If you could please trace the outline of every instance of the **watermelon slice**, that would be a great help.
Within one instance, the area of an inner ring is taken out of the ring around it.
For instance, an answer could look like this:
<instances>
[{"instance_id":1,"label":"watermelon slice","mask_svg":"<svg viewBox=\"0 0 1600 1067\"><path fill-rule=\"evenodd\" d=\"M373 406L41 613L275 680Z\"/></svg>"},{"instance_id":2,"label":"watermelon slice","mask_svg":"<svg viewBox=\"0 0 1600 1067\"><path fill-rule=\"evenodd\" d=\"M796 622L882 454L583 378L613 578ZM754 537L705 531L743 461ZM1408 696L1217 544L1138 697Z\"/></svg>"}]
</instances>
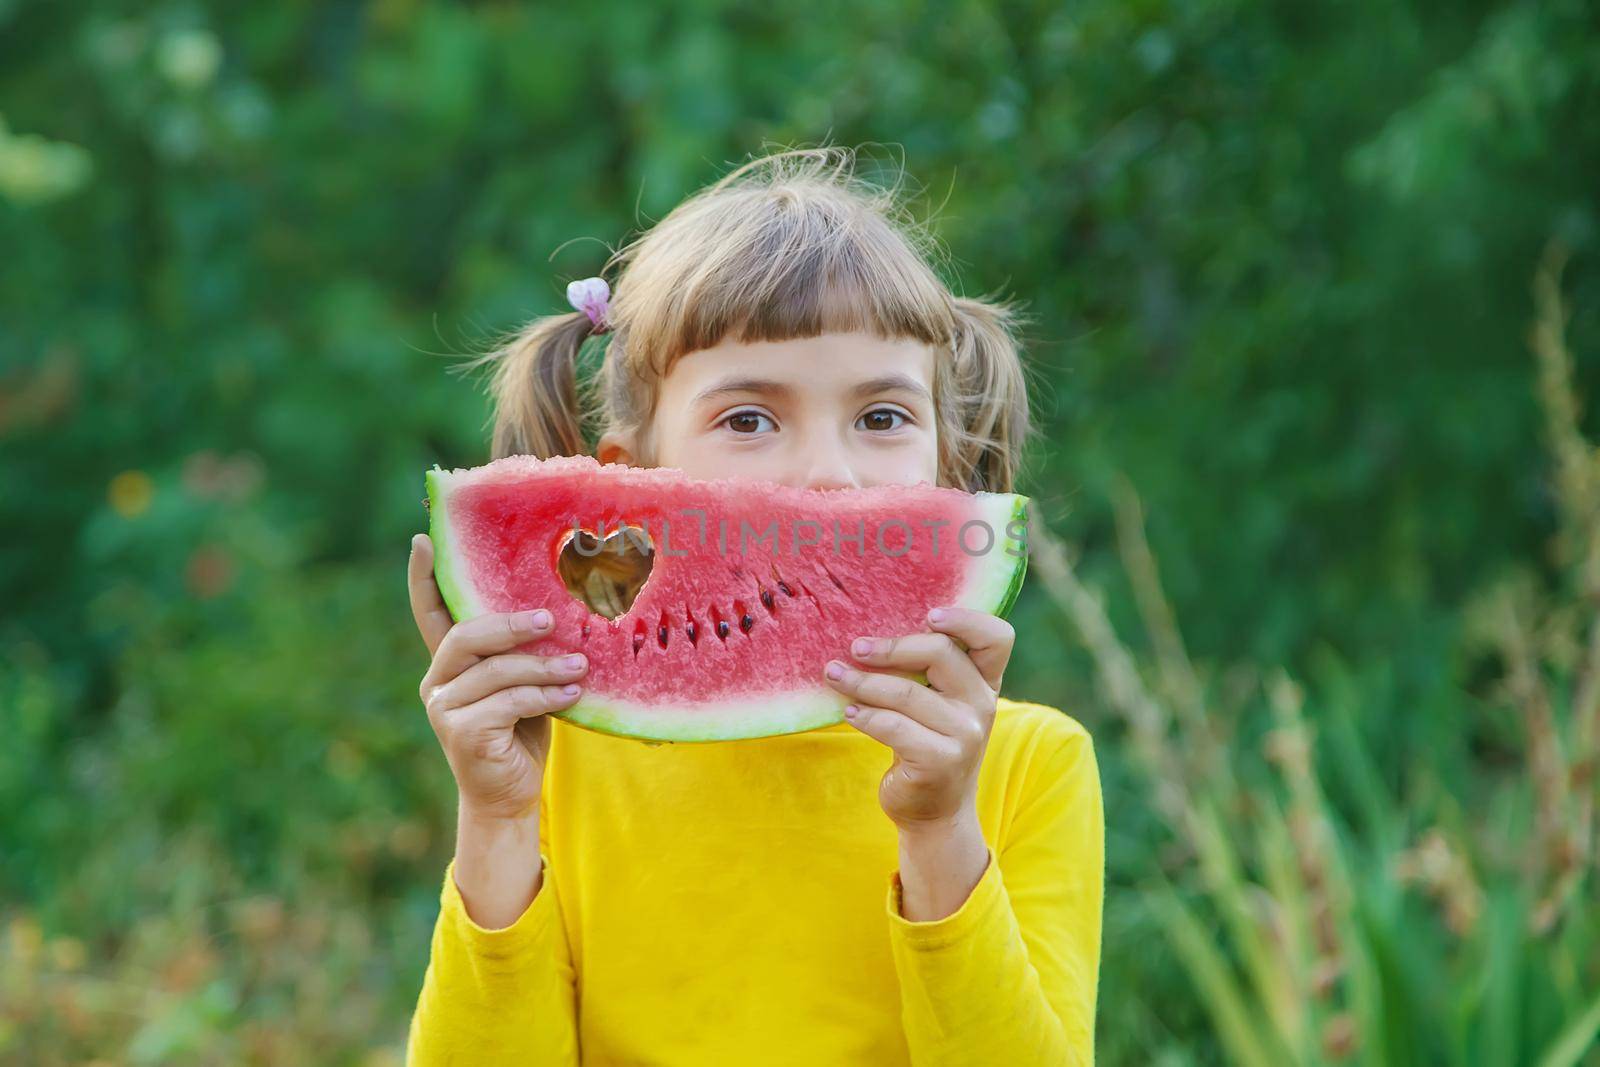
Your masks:
<instances>
[{"instance_id":1,"label":"watermelon slice","mask_svg":"<svg viewBox=\"0 0 1600 1067\"><path fill-rule=\"evenodd\" d=\"M1002 615L1011 607L1025 574L1025 497L918 485L846 489L801 489L762 482L691 479L672 469L603 465L588 457L533 458L514 455L477 468L426 472L436 578L456 621L491 612L548 608L556 618L553 633L523 649L542 656L580 650L591 664L579 702L557 714L573 724L616 735L659 741L727 740L794 733L842 722L847 700L821 680L828 659L848 659L849 643L858 636L891 636L924 630L929 607L955 605ZM627 611L611 617L569 591L574 561L621 546L650 568Z\"/></svg>"}]
</instances>

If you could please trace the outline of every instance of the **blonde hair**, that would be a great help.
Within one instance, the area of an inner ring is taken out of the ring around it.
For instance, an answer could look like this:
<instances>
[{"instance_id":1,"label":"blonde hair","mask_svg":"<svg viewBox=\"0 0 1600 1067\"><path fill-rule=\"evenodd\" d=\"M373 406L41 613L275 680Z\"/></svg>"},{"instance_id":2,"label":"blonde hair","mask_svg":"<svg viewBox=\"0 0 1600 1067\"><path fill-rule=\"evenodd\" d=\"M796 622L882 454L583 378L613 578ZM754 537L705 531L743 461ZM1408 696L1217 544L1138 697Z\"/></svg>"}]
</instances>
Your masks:
<instances>
[{"instance_id":1,"label":"blonde hair","mask_svg":"<svg viewBox=\"0 0 1600 1067\"><path fill-rule=\"evenodd\" d=\"M679 358L732 337L744 343L811 338L827 332L865 332L886 339L912 338L934 347L934 401L938 417L939 483L973 491L1013 491L1029 426L1026 376L1014 332L1024 317L1010 304L953 295L929 264L936 246L923 228L909 219L894 189L874 185L854 174L855 149L833 146L784 150L751 160L694 194L607 260L601 276L615 274L608 316L609 336L600 369L579 392L579 353L596 327L582 310L534 318L465 368L492 365L493 455L580 455L604 431L630 434L648 463L657 384Z\"/></svg>"}]
</instances>

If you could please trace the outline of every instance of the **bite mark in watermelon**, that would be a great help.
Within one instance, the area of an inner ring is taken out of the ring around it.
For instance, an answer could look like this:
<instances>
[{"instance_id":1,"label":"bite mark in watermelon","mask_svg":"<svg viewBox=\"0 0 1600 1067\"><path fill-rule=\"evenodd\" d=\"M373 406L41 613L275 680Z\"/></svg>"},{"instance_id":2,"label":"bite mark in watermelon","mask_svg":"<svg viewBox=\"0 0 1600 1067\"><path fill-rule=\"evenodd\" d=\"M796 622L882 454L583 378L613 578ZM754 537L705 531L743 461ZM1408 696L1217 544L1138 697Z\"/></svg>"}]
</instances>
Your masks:
<instances>
[{"instance_id":1,"label":"bite mark in watermelon","mask_svg":"<svg viewBox=\"0 0 1600 1067\"><path fill-rule=\"evenodd\" d=\"M861 489L801 489L762 482L692 479L675 470L599 463L590 457L533 458L514 455L477 468L426 472L436 579L456 621L492 612L547 608L555 618L554 632L522 649L543 656L582 651L590 665L580 700L556 715L577 725L616 735L659 741L731 740L801 732L841 722L848 699L822 682L828 659L850 661L849 644L856 636L892 636L925 630L928 608L955 605L1004 616L1017 596L1026 568L1026 496L968 492L922 484ZM627 525L647 532L654 555L649 575L625 614L609 619L572 595L557 570L562 549L580 528L603 538Z\"/></svg>"}]
</instances>

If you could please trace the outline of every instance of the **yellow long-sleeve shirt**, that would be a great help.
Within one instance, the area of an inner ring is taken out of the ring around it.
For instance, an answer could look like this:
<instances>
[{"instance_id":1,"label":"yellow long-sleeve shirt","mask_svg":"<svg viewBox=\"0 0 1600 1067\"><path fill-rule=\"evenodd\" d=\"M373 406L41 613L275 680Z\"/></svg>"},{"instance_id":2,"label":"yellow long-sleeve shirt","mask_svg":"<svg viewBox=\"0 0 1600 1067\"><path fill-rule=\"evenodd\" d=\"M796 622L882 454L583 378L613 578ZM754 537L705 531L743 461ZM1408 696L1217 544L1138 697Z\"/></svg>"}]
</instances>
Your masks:
<instances>
[{"instance_id":1,"label":"yellow long-sleeve shirt","mask_svg":"<svg viewBox=\"0 0 1600 1067\"><path fill-rule=\"evenodd\" d=\"M1102 797L1092 741L1081 725L1054 708L1001 699L980 775L977 804L990 864L960 909L940 920L913 922L900 915L897 833L877 805L877 785L893 754L847 724L783 737L723 743L654 745L610 737L554 721L542 797L543 884L522 916L507 929L485 930L467 916L450 870L446 872L430 959L410 1033L409 1064L694 1065L1092 1064L1104 875Z\"/></svg>"}]
</instances>

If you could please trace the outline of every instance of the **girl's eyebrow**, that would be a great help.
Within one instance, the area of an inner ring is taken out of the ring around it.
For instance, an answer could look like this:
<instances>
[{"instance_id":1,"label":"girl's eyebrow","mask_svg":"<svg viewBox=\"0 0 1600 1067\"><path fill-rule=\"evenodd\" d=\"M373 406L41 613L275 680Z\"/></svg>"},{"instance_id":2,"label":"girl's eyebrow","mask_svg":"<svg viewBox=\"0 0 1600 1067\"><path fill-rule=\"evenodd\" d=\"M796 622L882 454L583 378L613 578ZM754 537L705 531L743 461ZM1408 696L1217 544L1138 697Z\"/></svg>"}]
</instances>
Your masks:
<instances>
[{"instance_id":1,"label":"girl's eyebrow","mask_svg":"<svg viewBox=\"0 0 1600 1067\"><path fill-rule=\"evenodd\" d=\"M737 393L755 393L773 396L789 396L793 390L786 384L775 380L744 376L724 379L710 386L696 395L690 403L695 404L726 394Z\"/></svg>"},{"instance_id":2,"label":"girl's eyebrow","mask_svg":"<svg viewBox=\"0 0 1600 1067\"><path fill-rule=\"evenodd\" d=\"M895 373L863 381L854 387L853 394L861 396L893 391L904 391L914 393L931 402L931 393L925 385L908 375L901 373Z\"/></svg>"},{"instance_id":3,"label":"girl's eyebrow","mask_svg":"<svg viewBox=\"0 0 1600 1067\"><path fill-rule=\"evenodd\" d=\"M720 396L736 393L753 393L777 397L792 396L793 390L788 384L776 380L747 376L724 378L698 393L690 403L697 405ZM931 401L931 393L924 384L904 373L893 373L860 382L851 389L852 396L865 396L894 391L909 392Z\"/></svg>"}]
</instances>

